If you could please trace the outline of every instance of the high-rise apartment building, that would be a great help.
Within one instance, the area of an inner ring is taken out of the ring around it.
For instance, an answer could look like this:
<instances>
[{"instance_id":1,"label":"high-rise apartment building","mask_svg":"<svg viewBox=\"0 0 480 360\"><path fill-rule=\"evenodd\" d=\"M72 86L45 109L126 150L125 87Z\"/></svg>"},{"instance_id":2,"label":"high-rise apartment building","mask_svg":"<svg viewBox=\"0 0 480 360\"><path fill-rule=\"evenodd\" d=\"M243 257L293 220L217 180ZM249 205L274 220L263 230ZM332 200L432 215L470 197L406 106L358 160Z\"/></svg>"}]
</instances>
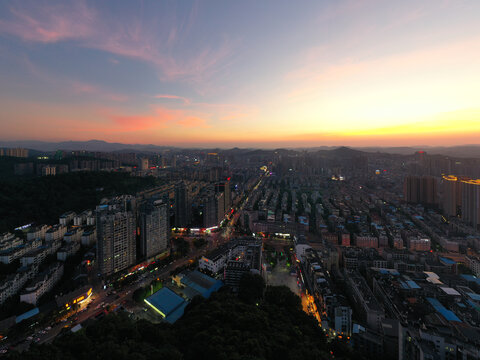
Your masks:
<instances>
[{"instance_id":1,"label":"high-rise apartment building","mask_svg":"<svg viewBox=\"0 0 480 360\"><path fill-rule=\"evenodd\" d=\"M189 196L187 186L182 182L175 187L175 227L185 227L189 225L191 220L191 209L189 203Z\"/></svg>"},{"instance_id":2,"label":"high-rise apartment building","mask_svg":"<svg viewBox=\"0 0 480 360\"><path fill-rule=\"evenodd\" d=\"M442 189L442 207L446 215L452 216L456 216L460 215L463 221L477 229L480 225L480 179L472 179L465 177L459 177L451 175L443 176Z\"/></svg>"},{"instance_id":3,"label":"high-rise apartment building","mask_svg":"<svg viewBox=\"0 0 480 360\"><path fill-rule=\"evenodd\" d=\"M225 216L226 209L225 208L225 196L223 192L222 193L218 193L216 194L217 210L217 221L218 223L222 221Z\"/></svg>"},{"instance_id":4,"label":"high-rise apartment building","mask_svg":"<svg viewBox=\"0 0 480 360\"><path fill-rule=\"evenodd\" d=\"M231 195L230 182L230 178L227 179L227 180L220 182L216 184L216 191L218 196L217 196L220 202L218 203L218 207L219 219L223 218L226 212L228 212L231 206Z\"/></svg>"},{"instance_id":5,"label":"high-rise apartment building","mask_svg":"<svg viewBox=\"0 0 480 360\"><path fill-rule=\"evenodd\" d=\"M97 237L97 260L99 273L105 276L107 276L123 270L134 264L136 260L136 229L134 209L135 199L131 196L124 196L110 200L108 204L104 204L97 206L96 211Z\"/></svg>"},{"instance_id":6,"label":"high-rise apartment building","mask_svg":"<svg viewBox=\"0 0 480 360\"><path fill-rule=\"evenodd\" d=\"M462 214L462 219L468 224L472 226L476 229L478 229L480 222L480 180L462 180L462 206L461 210Z\"/></svg>"},{"instance_id":7,"label":"high-rise apartment building","mask_svg":"<svg viewBox=\"0 0 480 360\"><path fill-rule=\"evenodd\" d=\"M139 161L139 166L141 171L145 171L149 169L149 162L148 158L141 158Z\"/></svg>"},{"instance_id":8,"label":"high-rise apartment building","mask_svg":"<svg viewBox=\"0 0 480 360\"><path fill-rule=\"evenodd\" d=\"M218 225L218 215L216 198L214 193L209 193L211 194L206 195L204 199L203 200L203 226L206 228L212 227Z\"/></svg>"},{"instance_id":9,"label":"high-rise apartment building","mask_svg":"<svg viewBox=\"0 0 480 360\"><path fill-rule=\"evenodd\" d=\"M427 205L433 205L438 204L437 191L437 181L435 177L429 176L407 176L404 181L404 198L406 202L413 203L417 203Z\"/></svg>"},{"instance_id":10,"label":"high-rise apartment building","mask_svg":"<svg viewBox=\"0 0 480 360\"><path fill-rule=\"evenodd\" d=\"M140 236L139 259L149 259L165 251L168 245L169 231L169 214L167 204L161 200L151 200L144 203L140 206L140 225Z\"/></svg>"},{"instance_id":11,"label":"high-rise apartment building","mask_svg":"<svg viewBox=\"0 0 480 360\"><path fill-rule=\"evenodd\" d=\"M0 156L20 157L24 158L28 157L28 149L20 148L8 148L4 149L0 149Z\"/></svg>"},{"instance_id":12,"label":"high-rise apartment building","mask_svg":"<svg viewBox=\"0 0 480 360\"><path fill-rule=\"evenodd\" d=\"M460 179L454 176L443 176L442 180L441 189L442 194L441 201L442 208L446 215L451 216L457 216L461 214L462 200L462 183Z\"/></svg>"}]
</instances>

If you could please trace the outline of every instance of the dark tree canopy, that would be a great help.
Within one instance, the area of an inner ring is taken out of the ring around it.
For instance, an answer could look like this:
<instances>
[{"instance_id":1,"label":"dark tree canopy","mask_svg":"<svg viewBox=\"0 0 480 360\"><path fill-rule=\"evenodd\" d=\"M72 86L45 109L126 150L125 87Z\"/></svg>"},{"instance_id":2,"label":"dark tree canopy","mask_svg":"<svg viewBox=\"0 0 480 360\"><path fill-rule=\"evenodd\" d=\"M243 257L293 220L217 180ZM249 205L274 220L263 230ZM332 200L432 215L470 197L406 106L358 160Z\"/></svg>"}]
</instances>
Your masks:
<instances>
[{"instance_id":1,"label":"dark tree canopy","mask_svg":"<svg viewBox=\"0 0 480 360\"><path fill-rule=\"evenodd\" d=\"M126 173L104 172L75 172L52 176L29 178L18 178L7 180L0 180L0 232L11 231L16 227L33 222L51 224L57 223L60 215L68 211L74 211L78 212L88 209L94 209L102 198L122 194L133 194L137 192L156 185L158 181L152 177L133 177Z\"/></svg>"},{"instance_id":2,"label":"dark tree canopy","mask_svg":"<svg viewBox=\"0 0 480 360\"><path fill-rule=\"evenodd\" d=\"M265 285L264 279L259 275L250 273L245 273L242 277L240 281L239 288L239 298L245 302L250 304L254 304L263 298L263 296Z\"/></svg>"},{"instance_id":3,"label":"dark tree canopy","mask_svg":"<svg viewBox=\"0 0 480 360\"><path fill-rule=\"evenodd\" d=\"M323 332L314 319L303 312L293 299L297 297L286 288L269 287L266 291L266 296L258 305L246 303L235 296L225 291L213 294L209 300L195 299L186 309L184 316L173 325L165 323L156 325L143 320L133 321L124 313L108 316L74 334L70 333L58 338L50 345L33 346L29 351L21 354L11 353L7 358L28 360L51 359L79 359L83 360L102 359L133 359L137 360L158 359L182 359L186 360L209 359L215 360L280 359L330 359L332 349L336 359L353 359L352 353L345 345L339 344L332 345L326 342Z\"/></svg>"}]
</instances>

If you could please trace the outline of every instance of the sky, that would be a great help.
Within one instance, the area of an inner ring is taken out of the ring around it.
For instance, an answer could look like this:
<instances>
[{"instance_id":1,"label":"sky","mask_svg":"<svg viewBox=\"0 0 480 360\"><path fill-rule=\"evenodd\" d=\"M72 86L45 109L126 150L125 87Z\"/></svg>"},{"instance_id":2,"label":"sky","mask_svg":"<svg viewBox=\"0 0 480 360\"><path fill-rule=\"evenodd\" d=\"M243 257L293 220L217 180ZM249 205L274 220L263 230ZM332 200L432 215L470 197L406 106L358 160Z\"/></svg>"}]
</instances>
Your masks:
<instances>
[{"instance_id":1,"label":"sky","mask_svg":"<svg viewBox=\"0 0 480 360\"><path fill-rule=\"evenodd\" d=\"M337 145L358 146L452 145L480 144L480 1L445 0L405 1L366 0L262 1L187 1L34 1L0 1L0 140L34 140L53 141L98 139L113 142L180 146L261 147L283 147Z\"/></svg>"}]
</instances>

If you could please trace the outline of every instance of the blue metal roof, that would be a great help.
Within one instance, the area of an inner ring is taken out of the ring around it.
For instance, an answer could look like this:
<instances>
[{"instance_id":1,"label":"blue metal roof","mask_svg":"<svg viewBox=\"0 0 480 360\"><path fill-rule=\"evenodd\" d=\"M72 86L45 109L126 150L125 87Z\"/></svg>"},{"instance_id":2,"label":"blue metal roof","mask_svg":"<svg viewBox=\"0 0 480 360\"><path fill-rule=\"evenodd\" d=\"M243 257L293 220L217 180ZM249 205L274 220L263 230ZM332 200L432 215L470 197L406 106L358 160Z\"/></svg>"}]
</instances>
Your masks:
<instances>
[{"instance_id":1,"label":"blue metal roof","mask_svg":"<svg viewBox=\"0 0 480 360\"><path fill-rule=\"evenodd\" d=\"M177 321L177 320L183 316L186 305L189 303L185 302L182 304L175 310L169 315L165 318L165 322L166 321L171 324L172 324Z\"/></svg>"},{"instance_id":2,"label":"blue metal roof","mask_svg":"<svg viewBox=\"0 0 480 360\"><path fill-rule=\"evenodd\" d=\"M174 312L181 306L186 303L184 299L180 296L175 293L171 290L167 288L163 288L157 292L144 300L148 304L158 312L164 317L167 317Z\"/></svg>"},{"instance_id":3,"label":"blue metal roof","mask_svg":"<svg viewBox=\"0 0 480 360\"><path fill-rule=\"evenodd\" d=\"M187 274L181 279L181 283L187 287L191 288L203 296L203 297L208 298L211 294L211 293L216 291L223 286L223 282L215 279L209 276L198 271L194 271Z\"/></svg>"},{"instance_id":4,"label":"blue metal roof","mask_svg":"<svg viewBox=\"0 0 480 360\"><path fill-rule=\"evenodd\" d=\"M414 289L420 289L421 287L413 281L411 280L406 281L407 285L408 283L409 288Z\"/></svg>"},{"instance_id":5,"label":"blue metal roof","mask_svg":"<svg viewBox=\"0 0 480 360\"><path fill-rule=\"evenodd\" d=\"M437 299L428 297L429 298L426 298L435 309L437 311L448 321L461 322L461 320L451 311L445 308Z\"/></svg>"},{"instance_id":6,"label":"blue metal roof","mask_svg":"<svg viewBox=\"0 0 480 360\"><path fill-rule=\"evenodd\" d=\"M449 258L441 257L439 257L441 261L445 263L446 264L453 265L457 263L453 260Z\"/></svg>"},{"instance_id":7,"label":"blue metal roof","mask_svg":"<svg viewBox=\"0 0 480 360\"><path fill-rule=\"evenodd\" d=\"M472 299L476 301L480 301L480 295L475 293L467 293L468 296Z\"/></svg>"},{"instance_id":8,"label":"blue metal roof","mask_svg":"<svg viewBox=\"0 0 480 360\"><path fill-rule=\"evenodd\" d=\"M478 311L480 311L480 307L470 300L468 299L466 300L469 305Z\"/></svg>"},{"instance_id":9,"label":"blue metal roof","mask_svg":"<svg viewBox=\"0 0 480 360\"><path fill-rule=\"evenodd\" d=\"M23 320L27 319L36 315L39 314L39 308L35 308L22 314L16 317L16 322L17 324L21 322Z\"/></svg>"},{"instance_id":10,"label":"blue metal roof","mask_svg":"<svg viewBox=\"0 0 480 360\"><path fill-rule=\"evenodd\" d=\"M474 282L480 285L480 279L475 276L471 275L463 274L461 276L468 281L473 282Z\"/></svg>"}]
</instances>

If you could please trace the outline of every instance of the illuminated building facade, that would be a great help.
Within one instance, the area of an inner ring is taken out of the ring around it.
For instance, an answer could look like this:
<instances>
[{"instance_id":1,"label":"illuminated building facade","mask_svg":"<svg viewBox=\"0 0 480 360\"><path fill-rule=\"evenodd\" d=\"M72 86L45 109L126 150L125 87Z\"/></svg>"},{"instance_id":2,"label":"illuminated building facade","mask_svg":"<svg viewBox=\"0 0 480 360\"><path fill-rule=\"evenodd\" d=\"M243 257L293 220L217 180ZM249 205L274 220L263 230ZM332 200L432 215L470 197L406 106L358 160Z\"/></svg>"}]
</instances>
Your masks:
<instances>
[{"instance_id":1,"label":"illuminated building facade","mask_svg":"<svg viewBox=\"0 0 480 360\"><path fill-rule=\"evenodd\" d=\"M462 219L477 230L480 224L480 180L463 180L462 183Z\"/></svg>"},{"instance_id":2,"label":"illuminated building facade","mask_svg":"<svg viewBox=\"0 0 480 360\"><path fill-rule=\"evenodd\" d=\"M478 230L480 223L480 179L472 179L465 177L457 177L452 175L444 176L443 177L443 182L442 207L446 214L450 216L456 216L460 215L463 221Z\"/></svg>"}]
</instances>

